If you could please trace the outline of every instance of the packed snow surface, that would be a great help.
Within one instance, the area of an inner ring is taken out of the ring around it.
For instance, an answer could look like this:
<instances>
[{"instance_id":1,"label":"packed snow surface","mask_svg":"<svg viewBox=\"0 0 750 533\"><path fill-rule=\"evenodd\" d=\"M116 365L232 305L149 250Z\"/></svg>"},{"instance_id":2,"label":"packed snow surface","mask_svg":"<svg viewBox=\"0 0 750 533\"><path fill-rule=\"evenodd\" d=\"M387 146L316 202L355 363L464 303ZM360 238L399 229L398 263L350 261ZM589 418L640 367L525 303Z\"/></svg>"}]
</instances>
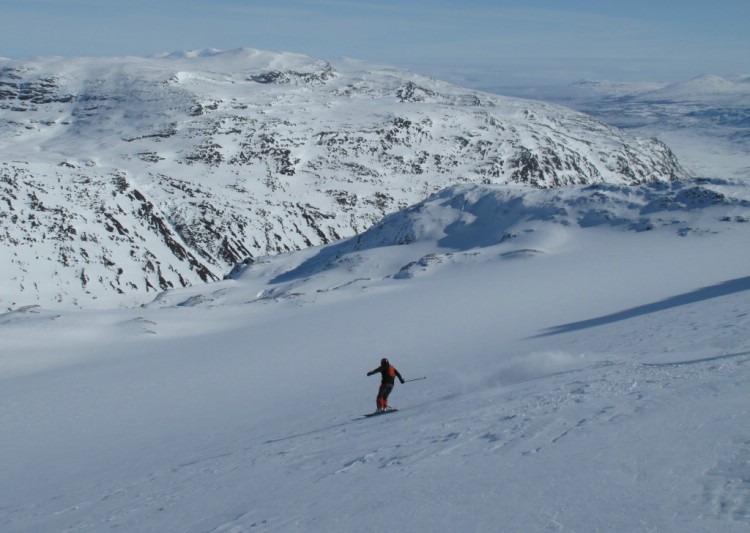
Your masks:
<instances>
[{"instance_id":1,"label":"packed snow surface","mask_svg":"<svg viewBox=\"0 0 750 533\"><path fill-rule=\"evenodd\" d=\"M749 209L744 186L712 183L726 201L695 193L685 196L696 184L666 187L664 210L648 204L652 188L589 187L528 193L503 187L458 186L388 218L352 240L258 260L215 284L167 291L149 305L131 310L54 311L34 306L1 315L0 457L0 530L13 531L245 532L250 531L746 531L750 525L750 276ZM396 386L390 402L401 410L388 416L363 418L374 409L378 378L365 376L386 355L406 378L427 378ZM596 199L602 217L595 223L579 218Z\"/></svg>"}]
</instances>

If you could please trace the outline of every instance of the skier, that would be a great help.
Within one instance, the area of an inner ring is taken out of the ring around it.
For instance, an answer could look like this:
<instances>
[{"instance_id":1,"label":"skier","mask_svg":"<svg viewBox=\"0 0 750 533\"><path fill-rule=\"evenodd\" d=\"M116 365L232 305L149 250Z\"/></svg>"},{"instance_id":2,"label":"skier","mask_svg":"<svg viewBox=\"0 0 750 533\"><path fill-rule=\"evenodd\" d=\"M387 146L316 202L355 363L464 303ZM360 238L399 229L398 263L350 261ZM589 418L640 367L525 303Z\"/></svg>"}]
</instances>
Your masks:
<instances>
[{"instance_id":1,"label":"skier","mask_svg":"<svg viewBox=\"0 0 750 533\"><path fill-rule=\"evenodd\" d=\"M393 389L395 382L395 378L397 377L403 385L404 380L398 370L390 364L387 358L383 358L379 367L367 373L368 377L380 372L382 377L380 386L376 400L377 407L377 411L380 412L389 410L388 403L388 397Z\"/></svg>"}]
</instances>

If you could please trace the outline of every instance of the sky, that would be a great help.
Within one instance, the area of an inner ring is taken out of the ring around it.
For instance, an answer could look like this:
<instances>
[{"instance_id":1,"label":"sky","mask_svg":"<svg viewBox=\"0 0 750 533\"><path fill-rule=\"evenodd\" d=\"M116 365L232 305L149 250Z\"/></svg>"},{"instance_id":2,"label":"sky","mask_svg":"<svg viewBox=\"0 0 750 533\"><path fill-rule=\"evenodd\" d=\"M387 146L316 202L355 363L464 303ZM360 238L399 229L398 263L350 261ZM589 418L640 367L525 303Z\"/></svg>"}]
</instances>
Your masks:
<instances>
[{"instance_id":1,"label":"sky","mask_svg":"<svg viewBox=\"0 0 750 533\"><path fill-rule=\"evenodd\" d=\"M494 85L532 85L573 82L582 79L607 79L617 81L678 81L704 74L742 74L750 72L749 0L683 0L678 3L656 0L631 0L627 2L604 0L393 0L18 0L0 0L0 56L14 59L38 56L148 56L160 53L207 48L226 50L242 48L295 52L330 61L345 57L402 67L426 75L479 88Z\"/></svg>"}]
</instances>

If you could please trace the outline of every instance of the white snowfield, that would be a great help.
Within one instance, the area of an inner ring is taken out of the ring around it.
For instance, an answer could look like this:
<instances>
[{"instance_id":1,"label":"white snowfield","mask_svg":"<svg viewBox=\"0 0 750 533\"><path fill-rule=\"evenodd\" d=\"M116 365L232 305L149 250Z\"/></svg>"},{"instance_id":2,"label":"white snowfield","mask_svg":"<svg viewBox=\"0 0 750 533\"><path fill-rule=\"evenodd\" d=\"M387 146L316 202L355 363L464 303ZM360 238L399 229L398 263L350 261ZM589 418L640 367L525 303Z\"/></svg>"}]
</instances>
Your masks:
<instances>
[{"instance_id":1,"label":"white snowfield","mask_svg":"<svg viewBox=\"0 0 750 533\"><path fill-rule=\"evenodd\" d=\"M253 531L608 531L741 532L750 528L750 227L746 185L711 183L726 199L654 210L636 207L649 188L583 188L528 193L501 187L458 186L391 218L351 241L260 260L231 278L214 284L166 292L150 305L130 310L80 311L27 308L1 315L0 440L0 531L248 532ZM406 378L427 378L396 387L390 402L401 410L385 417L362 418L374 408L378 378L365 376L386 355ZM602 220L597 224L580 223L581 209L598 198ZM503 210L514 213L504 229L496 225Z\"/></svg>"},{"instance_id":2,"label":"white snowfield","mask_svg":"<svg viewBox=\"0 0 750 533\"><path fill-rule=\"evenodd\" d=\"M44 306L18 306L0 315L0 532L102 532L111 530L142 533L355 532L748 532L750 520L750 182L716 167L694 179L568 185L553 189L531 189L518 184L450 184L390 212L350 238L279 255L259 256L220 281L164 291L139 308L74 309L68 300ZM379 377L365 375L387 356L406 379L426 378L396 385L389 402L400 411L372 419ZM23 258L28 280L56 274L29 256ZM209 62L215 52L205 51L171 58ZM86 294L72 284L66 296L97 297L93 280ZM132 188L109 207L114 214L127 196L140 203ZM171 83L201 84L186 73ZM113 195L90 186L91 197ZM32 183L21 171L14 180ZM303 75L302 65L284 65Z\"/></svg>"}]
</instances>

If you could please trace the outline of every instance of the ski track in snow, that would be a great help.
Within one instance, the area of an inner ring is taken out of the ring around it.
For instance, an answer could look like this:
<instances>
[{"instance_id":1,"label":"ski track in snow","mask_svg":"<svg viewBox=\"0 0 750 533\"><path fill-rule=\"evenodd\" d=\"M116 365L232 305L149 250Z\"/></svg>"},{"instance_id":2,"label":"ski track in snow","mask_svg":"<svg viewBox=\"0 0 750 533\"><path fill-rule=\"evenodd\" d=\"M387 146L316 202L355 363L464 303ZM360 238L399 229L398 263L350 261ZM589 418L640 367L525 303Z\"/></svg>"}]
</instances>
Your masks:
<instances>
[{"instance_id":1,"label":"ski track in snow","mask_svg":"<svg viewBox=\"0 0 750 533\"><path fill-rule=\"evenodd\" d=\"M221 502L224 491L246 478L269 490L277 476L292 477L292 485L332 495L337 476L353 478L347 485L365 485L380 472L394 476L394 482L411 486L410 479L423 477L436 469L447 469L444 479L454 479L452 470L466 466L476 473L476 465L508 460L521 465L547 455L558 470L557 460L570 454L587 453L587 462L607 471L606 483L630 487L649 482L655 462L610 464L608 448L586 449L586 438L600 433L622 444L643 418L663 417L683 394L691 394L691 405L710 403L717 389L729 386L749 389L750 352L663 364L608 362L523 382L405 409L388 418L347 420L319 428L309 428L297 434L266 439L247 434L248 443L172 465L130 481L127 486L99 486L97 499L71 501L71 493L57 497L67 503L53 512L55 520L70 516L97 516L96 521L73 520L67 530L92 531L127 520L127 516L139 516L145 523L128 522L128 530L153 530L152 518L169 506L179 506L207 493ZM704 474L702 498L711 509L707 517L695 516L690 520L715 519L750 525L747 508L750 492L746 473L750 439L733 443L737 447ZM250 531L259 528L282 531L302 527L316 529L306 513L314 513L315 499L286 502L279 492L280 502L264 513L250 506L244 509L237 504L189 527L184 531ZM573 519L561 508L540 509L533 529L580 530L581 522L566 527L565 521ZM456 506L429 488L422 515L428 515L441 505ZM593 528L618 528L626 516L615 515ZM355 520L344 511L350 496L341 497L342 519ZM681 424L691 430L690 413L676 412L687 417ZM378 505L388 495L374 496L373 505ZM498 514L497 521L509 518Z\"/></svg>"}]
</instances>

